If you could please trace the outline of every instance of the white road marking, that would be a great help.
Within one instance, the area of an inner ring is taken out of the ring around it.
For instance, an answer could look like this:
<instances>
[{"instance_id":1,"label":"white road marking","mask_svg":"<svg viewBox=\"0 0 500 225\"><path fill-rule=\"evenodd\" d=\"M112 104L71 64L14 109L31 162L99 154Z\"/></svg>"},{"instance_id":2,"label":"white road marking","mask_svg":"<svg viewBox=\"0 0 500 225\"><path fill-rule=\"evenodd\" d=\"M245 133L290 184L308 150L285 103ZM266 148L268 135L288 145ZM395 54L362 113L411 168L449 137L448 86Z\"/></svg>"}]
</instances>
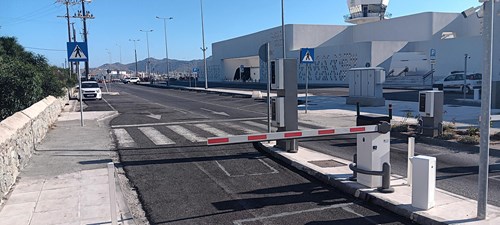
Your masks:
<instances>
[{"instance_id":1,"label":"white road marking","mask_svg":"<svg viewBox=\"0 0 500 225\"><path fill-rule=\"evenodd\" d=\"M338 204L325 207L316 208L298 211L292 212L286 212L278 214L276 214L268 216L252 218L233 221L233 224L238 225L242 225L245 223L258 221L262 221L270 219L283 217L295 215L305 213L322 211L331 209L340 208L346 207L355 204L353 203L344 203L342 204Z\"/></svg>"},{"instance_id":2,"label":"white road marking","mask_svg":"<svg viewBox=\"0 0 500 225\"><path fill-rule=\"evenodd\" d=\"M125 129L113 129L113 131L115 135L117 138L118 143L120 147L135 147L137 146L133 139L132 138Z\"/></svg>"},{"instance_id":3,"label":"white road marking","mask_svg":"<svg viewBox=\"0 0 500 225\"><path fill-rule=\"evenodd\" d=\"M196 124L193 126L195 126L208 132L216 136L217 137L224 137L231 136L231 135L222 130L218 129L206 124Z\"/></svg>"},{"instance_id":4,"label":"white road marking","mask_svg":"<svg viewBox=\"0 0 500 225\"><path fill-rule=\"evenodd\" d=\"M154 144L159 145L164 145L175 144L175 142L170 139L159 132L159 131L152 127L139 127L138 129L152 141L153 141Z\"/></svg>"},{"instance_id":5,"label":"white road marking","mask_svg":"<svg viewBox=\"0 0 500 225\"><path fill-rule=\"evenodd\" d=\"M206 121L208 120L189 121L179 122L159 123L155 123L139 124L119 125L114 125L110 127L112 128L123 128L136 127L155 126L174 125L188 124L207 123L216 123L223 122L238 121L242 121L258 119L262 119L262 117L259 117L255 118L240 118L234 119L214 120Z\"/></svg>"},{"instance_id":6,"label":"white road marking","mask_svg":"<svg viewBox=\"0 0 500 225\"><path fill-rule=\"evenodd\" d=\"M242 131L248 134L255 133L262 133L260 132L250 128L240 126L233 123L230 123L226 122L224 123L220 123L223 125L236 130Z\"/></svg>"},{"instance_id":7,"label":"white road marking","mask_svg":"<svg viewBox=\"0 0 500 225\"><path fill-rule=\"evenodd\" d=\"M255 173L248 174L244 174L234 175L229 173L224 166L223 166L217 161L215 161L218 167L229 177L235 177L252 176L257 176L262 175L275 174L280 172L265 162L261 159L258 159L259 163L260 162L270 169L271 172Z\"/></svg>"},{"instance_id":8,"label":"white road marking","mask_svg":"<svg viewBox=\"0 0 500 225\"><path fill-rule=\"evenodd\" d=\"M167 128L184 137L190 141L193 142L203 142L207 139L199 136L195 133L181 126L177 125L173 125L171 126L167 126Z\"/></svg>"},{"instance_id":9,"label":"white road marking","mask_svg":"<svg viewBox=\"0 0 500 225\"><path fill-rule=\"evenodd\" d=\"M213 113L213 114L226 116L228 117L231 116L226 113L224 112L219 112L203 108L199 108L202 110Z\"/></svg>"},{"instance_id":10,"label":"white road marking","mask_svg":"<svg viewBox=\"0 0 500 225\"><path fill-rule=\"evenodd\" d=\"M241 123L244 123L251 126L257 127L262 129L267 130L267 125L266 125L252 121L244 121Z\"/></svg>"},{"instance_id":11,"label":"white road marking","mask_svg":"<svg viewBox=\"0 0 500 225\"><path fill-rule=\"evenodd\" d=\"M279 173L279 171L275 169L275 168L271 166L263 160L261 159L257 159L262 163L272 171L273 172L267 174L272 174Z\"/></svg>"}]
</instances>

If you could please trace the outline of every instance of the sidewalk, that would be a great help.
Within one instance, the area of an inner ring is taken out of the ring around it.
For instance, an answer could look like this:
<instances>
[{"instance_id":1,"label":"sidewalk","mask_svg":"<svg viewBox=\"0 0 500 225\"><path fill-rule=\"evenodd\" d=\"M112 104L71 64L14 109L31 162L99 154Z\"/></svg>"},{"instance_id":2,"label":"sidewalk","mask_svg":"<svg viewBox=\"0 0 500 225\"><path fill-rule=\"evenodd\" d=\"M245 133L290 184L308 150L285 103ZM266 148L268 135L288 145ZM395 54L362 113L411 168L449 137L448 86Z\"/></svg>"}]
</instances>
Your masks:
<instances>
[{"instance_id":1,"label":"sidewalk","mask_svg":"<svg viewBox=\"0 0 500 225\"><path fill-rule=\"evenodd\" d=\"M111 224L110 199L107 164L115 157L114 147L108 126L103 121L114 116L117 112L84 112L85 127L80 127L80 113L73 110L75 101L69 101L73 104L68 105L62 113L53 127L38 146L27 167L23 169L5 204L0 209L0 224L11 225L93 224ZM118 224L135 224L128 209L118 184L114 184L117 191L117 208Z\"/></svg>"}]
</instances>

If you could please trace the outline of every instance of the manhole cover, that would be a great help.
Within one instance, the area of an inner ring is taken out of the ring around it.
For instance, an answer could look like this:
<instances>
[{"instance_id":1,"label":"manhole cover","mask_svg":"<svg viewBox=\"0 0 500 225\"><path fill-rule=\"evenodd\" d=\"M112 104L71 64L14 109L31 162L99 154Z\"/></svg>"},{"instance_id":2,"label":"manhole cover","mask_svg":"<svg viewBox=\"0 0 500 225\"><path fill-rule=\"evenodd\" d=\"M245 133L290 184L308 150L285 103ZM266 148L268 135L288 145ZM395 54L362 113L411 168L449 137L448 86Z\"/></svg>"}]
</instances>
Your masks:
<instances>
[{"instance_id":1,"label":"manhole cover","mask_svg":"<svg viewBox=\"0 0 500 225\"><path fill-rule=\"evenodd\" d=\"M316 165L323 168L334 167L345 166L346 164L338 162L334 160L321 160L317 161L309 161L309 163Z\"/></svg>"}]
</instances>

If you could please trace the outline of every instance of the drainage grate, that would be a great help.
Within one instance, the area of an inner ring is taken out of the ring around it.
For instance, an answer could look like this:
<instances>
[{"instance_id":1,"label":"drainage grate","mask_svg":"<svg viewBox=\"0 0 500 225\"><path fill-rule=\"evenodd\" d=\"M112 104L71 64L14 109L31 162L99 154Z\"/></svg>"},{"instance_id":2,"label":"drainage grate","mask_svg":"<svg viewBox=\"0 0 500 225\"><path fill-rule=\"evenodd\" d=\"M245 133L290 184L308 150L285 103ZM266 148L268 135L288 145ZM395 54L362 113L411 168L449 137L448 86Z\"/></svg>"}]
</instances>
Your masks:
<instances>
[{"instance_id":1,"label":"drainage grate","mask_svg":"<svg viewBox=\"0 0 500 225\"><path fill-rule=\"evenodd\" d=\"M318 161L307 161L310 163L323 168L334 167L345 166L346 164L338 162L334 160L320 160Z\"/></svg>"}]
</instances>

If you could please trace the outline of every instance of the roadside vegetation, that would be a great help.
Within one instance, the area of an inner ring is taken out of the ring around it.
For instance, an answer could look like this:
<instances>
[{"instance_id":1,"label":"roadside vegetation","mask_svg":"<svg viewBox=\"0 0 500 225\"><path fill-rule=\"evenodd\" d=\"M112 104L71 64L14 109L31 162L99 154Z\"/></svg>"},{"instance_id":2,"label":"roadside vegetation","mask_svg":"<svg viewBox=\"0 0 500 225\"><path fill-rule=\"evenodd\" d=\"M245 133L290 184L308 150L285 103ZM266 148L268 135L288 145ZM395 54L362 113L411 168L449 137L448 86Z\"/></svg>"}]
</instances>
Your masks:
<instances>
[{"instance_id":1,"label":"roadside vegetation","mask_svg":"<svg viewBox=\"0 0 500 225\"><path fill-rule=\"evenodd\" d=\"M444 140L454 141L465 144L472 145L478 145L480 139L479 128L474 126L469 127L464 129L465 128L458 129L455 124L455 122L443 122L443 133L436 138ZM412 113L407 113L407 114L402 121L393 123L391 126L391 132L401 133L408 136L417 136L421 135L419 132L419 128L417 124L414 124L407 121L411 118L418 118L414 117ZM500 141L500 132L492 133L490 137L492 142L496 142Z\"/></svg>"},{"instance_id":2,"label":"roadside vegetation","mask_svg":"<svg viewBox=\"0 0 500 225\"><path fill-rule=\"evenodd\" d=\"M16 112L24 109L30 106L44 98L50 95L58 97L62 96L66 93L64 88L75 83L69 80L68 71L48 64L47 60L44 56L35 54L24 49L17 41L15 37L0 37L0 121L6 118Z\"/></svg>"}]
</instances>

